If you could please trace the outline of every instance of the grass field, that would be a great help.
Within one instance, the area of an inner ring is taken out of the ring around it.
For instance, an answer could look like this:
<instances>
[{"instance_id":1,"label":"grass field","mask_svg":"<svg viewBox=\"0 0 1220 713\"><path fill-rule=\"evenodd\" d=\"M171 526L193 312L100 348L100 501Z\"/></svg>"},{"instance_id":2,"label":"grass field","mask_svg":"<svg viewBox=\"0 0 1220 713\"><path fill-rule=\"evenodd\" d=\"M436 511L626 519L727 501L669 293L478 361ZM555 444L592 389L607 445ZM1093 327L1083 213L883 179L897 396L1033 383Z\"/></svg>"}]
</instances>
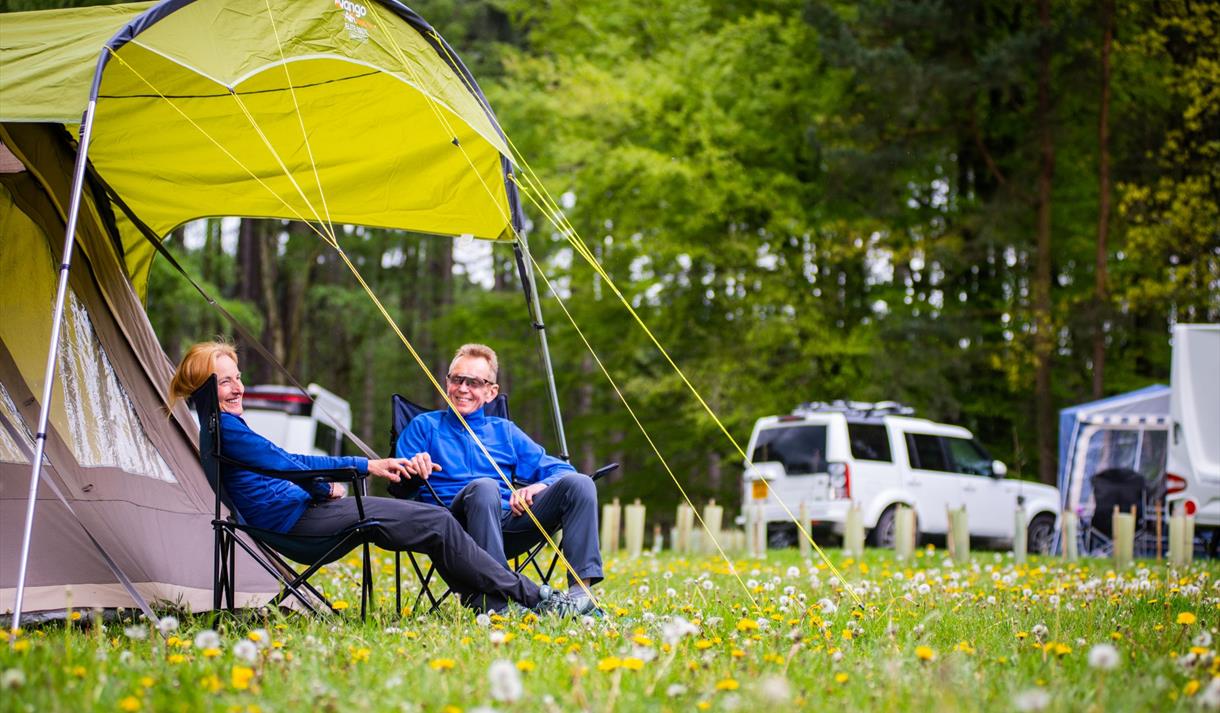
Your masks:
<instances>
[{"instance_id":1,"label":"grass field","mask_svg":"<svg viewBox=\"0 0 1220 713\"><path fill-rule=\"evenodd\" d=\"M351 604L340 617L322 621L271 611L221 619L213 632L211 616L175 613L158 623L143 620L102 624L93 612L75 612L76 626L47 625L24 632L0 647L0 711L409 711L738 710L785 709L913 711L1171 711L1220 710L1220 564L1204 562L1180 571L1150 561L1116 573L1105 559L1069 564L1050 557L1015 566L1010 555L977 552L969 565L953 565L941 550L924 549L910 562L897 562L889 551L871 551L859 560L828 551L844 582L817 560L802 560L794 550L772 552L767 560L736 560L736 577L719 558L651 557L609 560L607 583L597 589L607 615L597 619L476 618L451 604L435 615L397 617L393 609L389 554L381 558L381 607L362 625L354 563L332 566L326 590Z\"/></svg>"}]
</instances>

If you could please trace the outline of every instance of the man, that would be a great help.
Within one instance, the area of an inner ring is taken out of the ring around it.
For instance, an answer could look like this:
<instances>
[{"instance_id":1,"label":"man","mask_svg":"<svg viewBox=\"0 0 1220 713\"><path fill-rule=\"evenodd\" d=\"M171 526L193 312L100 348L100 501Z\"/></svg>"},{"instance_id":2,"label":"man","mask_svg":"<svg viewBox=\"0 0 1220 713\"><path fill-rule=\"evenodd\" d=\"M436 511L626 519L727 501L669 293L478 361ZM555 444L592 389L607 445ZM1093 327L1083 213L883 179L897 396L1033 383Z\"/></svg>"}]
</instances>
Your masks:
<instances>
[{"instance_id":1,"label":"man","mask_svg":"<svg viewBox=\"0 0 1220 713\"><path fill-rule=\"evenodd\" d=\"M408 458L414 473L425 474L441 501L482 548L507 568L507 560L543 540L543 535L525 510L527 506L548 532L560 524L564 533L561 551L573 570L568 573L569 587L575 597L586 597L585 588L604 579L597 532L597 499L593 479L577 472L568 463L549 455L510 420L484 415L483 407L498 396L498 357L489 346L468 343L457 350L446 378L446 390L454 409L424 413L414 418L398 439L395 456ZM530 484L512 491L486 456L490 455L505 477ZM469 425L487 452L472 438L457 414ZM577 594L573 573L587 585ZM423 500L433 502L430 491L419 491Z\"/></svg>"}]
</instances>

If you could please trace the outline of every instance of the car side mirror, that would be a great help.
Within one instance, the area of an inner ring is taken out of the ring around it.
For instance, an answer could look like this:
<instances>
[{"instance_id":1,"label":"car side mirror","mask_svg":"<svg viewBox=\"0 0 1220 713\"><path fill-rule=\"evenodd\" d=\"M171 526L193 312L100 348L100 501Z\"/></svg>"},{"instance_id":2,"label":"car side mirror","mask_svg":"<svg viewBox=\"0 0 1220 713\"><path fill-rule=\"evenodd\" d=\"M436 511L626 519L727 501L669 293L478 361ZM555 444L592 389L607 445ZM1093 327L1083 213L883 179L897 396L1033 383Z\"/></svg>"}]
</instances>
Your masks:
<instances>
[{"instance_id":1,"label":"car side mirror","mask_svg":"<svg viewBox=\"0 0 1220 713\"><path fill-rule=\"evenodd\" d=\"M1006 464L998 460L994 460L991 465L991 475L995 478L1004 478L1008 472Z\"/></svg>"}]
</instances>

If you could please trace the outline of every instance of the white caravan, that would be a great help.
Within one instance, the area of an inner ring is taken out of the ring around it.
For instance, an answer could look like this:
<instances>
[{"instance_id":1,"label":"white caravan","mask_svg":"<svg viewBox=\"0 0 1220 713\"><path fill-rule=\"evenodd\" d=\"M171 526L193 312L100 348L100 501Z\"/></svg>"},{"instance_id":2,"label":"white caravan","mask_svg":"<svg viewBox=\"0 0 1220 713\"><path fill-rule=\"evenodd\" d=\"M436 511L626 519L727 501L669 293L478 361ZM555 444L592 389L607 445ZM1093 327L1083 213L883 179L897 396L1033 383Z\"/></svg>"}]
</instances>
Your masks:
<instances>
[{"instance_id":1,"label":"white caravan","mask_svg":"<svg viewBox=\"0 0 1220 713\"><path fill-rule=\"evenodd\" d=\"M335 421L341 423L344 429L350 430L352 417L351 408L347 401L318 385L312 383L307 386L309 398L292 386L264 385L248 386L245 393L243 417L251 428L288 452L317 455L340 455L343 443L342 431L335 426Z\"/></svg>"},{"instance_id":2,"label":"white caravan","mask_svg":"<svg viewBox=\"0 0 1220 713\"><path fill-rule=\"evenodd\" d=\"M1212 535L1209 551L1214 555L1220 536L1220 324L1181 324L1174 327L1171 372L1170 414L1171 424L1167 464L1167 500L1176 511L1179 507L1195 517L1196 527L1202 529L1219 529Z\"/></svg>"}]
</instances>

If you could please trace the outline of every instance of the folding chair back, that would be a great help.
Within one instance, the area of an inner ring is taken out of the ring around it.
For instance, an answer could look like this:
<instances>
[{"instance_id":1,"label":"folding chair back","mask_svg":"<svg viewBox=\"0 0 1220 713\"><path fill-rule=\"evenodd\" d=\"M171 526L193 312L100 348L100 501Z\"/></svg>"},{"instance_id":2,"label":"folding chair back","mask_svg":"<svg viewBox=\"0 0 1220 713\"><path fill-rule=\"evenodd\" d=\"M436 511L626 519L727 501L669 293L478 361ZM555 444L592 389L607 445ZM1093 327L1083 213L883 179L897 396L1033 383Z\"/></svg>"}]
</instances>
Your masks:
<instances>
[{"instance_id":1,"label":"folding chair back","mask_svg":"<svg viewBox=\"0 0 1220 713\"><path fill-rule=\"evenodd\" d=\"M1094 497L1096 507L1090 523L1091 527L1107 537L1112 538L1114 508L1117 506L1120 512L1126 513L1135 507L1137 529L1142 527L1144 518L1146 482L1142 475L1132 469L1112 468L1095 473L1092 481Z\"/></svg>"},{"instance_id":2,"label":"folding chair back","mask_svg":"<svg viewBox=\"0 0 1220 713\"><path fill-rule=\"evenodd\" d=\"M225 491L221 465L240 467L274 477L303 482L319 477L335 481L357 482L365 477L350 469L323 471L268 471L237 462L223 455L216 377L212 375L189 399L196 411L199 423L199 458L206 477L216 496L213 526L215 542L214 553L214 609L220 610L223 602L231 612L235 604L235 552L238 544L261 566L281 583L283 590L270 604L276 606L291 594L312 613L319 613L310 596L335 611L329 601L307 581L322 566L337 560L358 545L363 545L364 568L362 582L361 617L365 617L367 604L371 599L372 582L369 543L380 522L365 518L358 488L354 489L360 521L333 533L320 536L304 536L279 533L250 525ZM298 574L279 555L307 566L305 572ZM262 547L257 551L237 535L240 530ZM224 517L224 509L228 509L229 517Z\"/></svg>"}]
</instances>

